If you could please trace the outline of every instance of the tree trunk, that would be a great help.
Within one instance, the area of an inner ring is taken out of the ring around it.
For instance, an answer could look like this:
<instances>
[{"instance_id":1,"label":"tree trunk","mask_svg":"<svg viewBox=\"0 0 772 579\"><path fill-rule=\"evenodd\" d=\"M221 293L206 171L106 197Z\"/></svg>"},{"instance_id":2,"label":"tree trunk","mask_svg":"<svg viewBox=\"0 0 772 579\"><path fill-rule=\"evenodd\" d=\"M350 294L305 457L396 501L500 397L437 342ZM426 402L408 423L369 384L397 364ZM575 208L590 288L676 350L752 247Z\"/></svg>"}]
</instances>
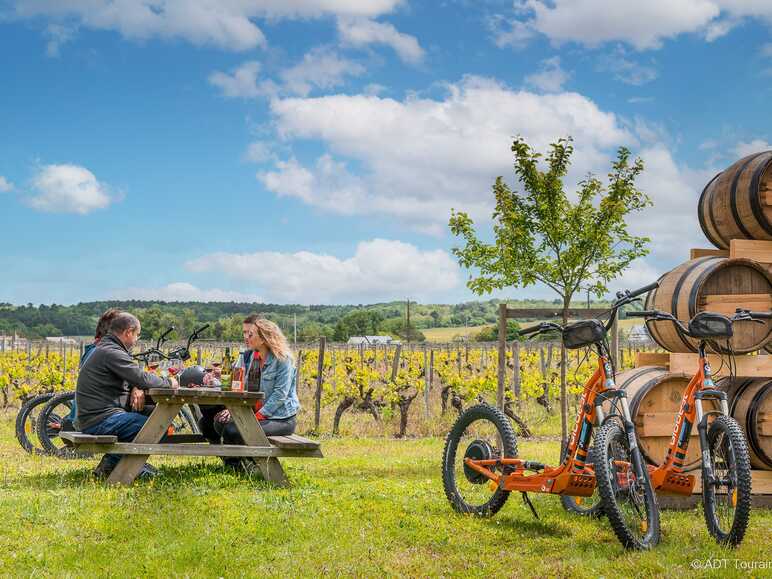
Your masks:
<instances>
[{"instance_id":1,"label":"tree trunk","mask_svg":"<svg viewBox=\"0 0 772 579\"><path fill-rule=\"evenodd\" d=\"M567 375L567 352L562 340L561 343L560 376L560 397L561 419L561 449L567 448L568 442L568 409L567 386L566 373ZM562 316L562 320L564 327L568 322L568 312L570 305L570 300L571 296L564 296Z\"/></svg>"},{"instance_id":2,"label":"tree trunk","mask_svg":"<svg viewBox=\"0 0 772 579\"><path fill-rule=\"evenodd\" d=\"M356 399L352 397L346 397L338 406L335 413L333 425L333 435L339 435L339 424L342 416L344 412L352 406Z\"/></svg>"},{"instance_id":3,"label":"tree trunk","mask_svg":"<svg viewBox=\"0 0 772 579\"><path fill-rule=\"evenodd\" d=\"M518 435L524 438L530 438L533 436L525 421L516 414L513 409L513 405L512 401L507 401L505 404L504 411L507 416L517 425L518 429Z\"/></svg>"},{"instance_id":4,"label":"tree trunk","mask_svg":"<svg viewBox=\"0 0 772 579\"><path fill-rule=\"evenodd\" d=\"M409 414L409 408L418 393L417 392L410 396L400 396L399 404L400 416L400 423L399 432L397 435L398 438L403 438L406 436Z\"/></svg>"},{"instance_id":5,"label":"tree trunk","mask_svg":"<svg viewBox=\"0 0 772 579\"><path fill-rule=\"evenodd\" d=\"M447 405L451 387L449 386L444 386L441 390L441 415L444 416L447 410Z\"/></svg>"}]
</instances>

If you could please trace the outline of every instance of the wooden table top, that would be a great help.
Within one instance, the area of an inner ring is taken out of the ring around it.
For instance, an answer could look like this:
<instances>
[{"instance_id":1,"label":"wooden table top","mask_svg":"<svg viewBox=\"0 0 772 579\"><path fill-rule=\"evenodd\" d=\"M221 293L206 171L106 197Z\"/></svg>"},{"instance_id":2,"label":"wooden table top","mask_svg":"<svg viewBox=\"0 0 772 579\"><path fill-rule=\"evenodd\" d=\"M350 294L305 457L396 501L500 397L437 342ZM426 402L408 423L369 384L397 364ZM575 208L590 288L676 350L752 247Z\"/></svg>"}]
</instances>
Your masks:
<instances>
[{"instance_id":1,"label":"wooden table top","mask_svg":"<svg viewBox=\"0 0 772 579\"><path fill-rule=\"evenodd\" d=\"M194 403L197 398L205 399L217 398L225 400L238 401L244 400L249 401L255 401L264 399L264 392L244 392L224 391L212 388L181 388L152 388L147 391L149 395L155 398L170 398L175 400L184 399Z\"/></svg>"}]
</instances>

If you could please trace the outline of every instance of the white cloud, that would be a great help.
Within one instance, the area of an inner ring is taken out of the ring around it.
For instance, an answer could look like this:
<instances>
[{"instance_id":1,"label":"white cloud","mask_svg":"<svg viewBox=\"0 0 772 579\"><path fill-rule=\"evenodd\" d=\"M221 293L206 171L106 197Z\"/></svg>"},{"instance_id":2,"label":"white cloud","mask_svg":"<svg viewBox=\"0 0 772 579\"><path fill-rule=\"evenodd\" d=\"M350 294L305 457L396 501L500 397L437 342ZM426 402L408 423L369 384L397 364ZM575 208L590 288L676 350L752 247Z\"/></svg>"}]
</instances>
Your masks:
<instances>
[{"instance_id":1,"label":"white cloud","mask_svg":"<svg viewBox=\"0 0 772 579\"><path fill-rule=\"evenodd\" d=\"M49 57L58 57L59 55L60 47L68 42L73 38L76 31L75 28L56 23L52 23L47 26L45 35L48 37L46 52Z\"/></svg>"},{"instance_id":2,"label":"white cloud","mask_svg":"<svg viewBox=\"0 0 772 579\"><path fill-rule=\"evenodd\" d=\"M306 96L315 89L330 89L344 84L346 76L359 76L365 72L365 68L360 64L340 56L328 47L317 47L307 52L299 63L281 72L277 80L267 78L261 81L257 81L261 66L257 61L247 61L228 73L216 71L209 75L210 84L219 87L224 97L249 99L261 97L275 98L281 95L295 95Z\"/></svg>"},{"instance_id":3,"label":"white cloud","mask_svg":"<svg viewBox=\"0 0 772 579\"><path fill-rule=\"evenodd\" d=\"M391 47L403 61L414 64L420 63L424 57L424 51L415 37L398 31L390 24L362 18L338 18L338 30L341 38L346 44L359 47L371 44L383 44Z\"/></svg>"},{"instance_id":4,"label":"white cloud","mask_svg":"<svg viewBox=\"0 0 772 579\"><path fill-rule=\"evenodd\" d=\"M570 77L570 74L563 70L560 64L560 58L556 56L542 61L540 71L527 76L526 83L544 92L560 92L563 86Z\"/></svg>"},{"instance_id":5,"label":"white cloud","mask_svg":"<svg viewBox=\"0 0 772 579\"><path fill-rule=\"evenodd\" d=\"M707 42L711 42L728 34L728 33L742 22L738 19L734 18L725 18L727 19L716 20L710 23L705 30L705 39Z\"/></svg>"},{"instance_id":6,"label":"white cloud","mask_svg":"<svg viewBox=\"0 0 772 579\"><path fill-rule=\"evenodd\" d=\"M305 19L329 16L371 18L392 12L403 0L270 0L269 0L16 0L13 11L16 18L48 18L54 22L100 30L114 30L129 39L143 40L155 37L184 40L197 45L213 45L229 50L241 51L263 46L266 42L263 33L253 20Z\"/></svg>"},{"instance_id":7,"label":"white cloud","mask_svg":"<svg viewBox=\"0 0 772 579\"><path fill-rule=\"evenodd\" d=\"M536 34L543 34L557 45L572 41L592 48L608 42L625 42L638 50L659 49L664 40L691 33L700 34L709 42L727 34L746 18L758 18L772 23L772 3L766 0L680 0L676 2L669 0L648 0L644 2L622 2L614 0L520 0L515 4L513 17L507 19L500 16L494 19L497 25L493 27L494 41L500 46L509 45L521 47Z\"/></svg>"},{"instance_id":8,"label":"white cloud","mask_svg":"<svg viewBox=\"0 0 772 579\"><path fill-rule=\"evenodd\" d=\"M63 164L43 166L33 178L32 186L37 193L27 199L27 203L32 207L39 210L49 212L74 213L84 215L96 210L106 208L113 200L109 194L109 189L107 185L98 181L93 173L87 169L76 165Z\"/></svg>"},{"instance_id":9,"label":"white cloud","mask_svg":"<svg viewBox=\"0 0 772 579\"><path fill-rule=\"evenodd\" d=\"M618 291L633 290L643 287L652 283L657 279L670 268L663 268L655 266L647 258L639 258L630 264L627 270L618 278L612 281L608 286L611 293Z\"/></svg>"},{"instance_id":10,"label":"white cloud","mask_svg":"<svg viewBox=\"0 0 772 579\"><path fill-rule=\"evenodd\" d=\"M517 49L524 48L536 35L536 31L526 23L518 20L507 20L500 16L496 16L489 21L489 27L493 34L495 43L499 48L510 47Z\"/></svg>"},{"instance_id":11,"label":"white cloud","mask_svg":"<svg viewBox=\"0 0 772 579\"><path fill-rule=\"evenodd\" d=\"M394 240L374 239L357 244L354 256L346 258L304 251L294 253L260 252L243 254L213 253L188 262L185 267L194 272L222 272L236 280L258 285L264 292L270 302L328 303L361 303L399 299L409 296L420 299L438 295L458 287L460 283L460 273L454 258L442 250L421 250L410 244Z\"/></svg>"},{"instance_id":12,"label":"white cloud","mask_svg":"<svg viewBox=\"0 0 772 579\"><path fill-rule=\"evenodd\" d=\"M618 46L611 54L601 56L598 60L597 67L599 71L612 73L615 79L627 84L635 86L640 86L656 79L658 75L658 72L654 65L645 65L628 58L624 49Z\"/></svg>"},{"instance_id":13,"label":"white cloud","mask_svg":"<svg viewBox=\"0 0 772 579\"><path fill-rule=\"evenodd\" d=\"M441 100L409 97L402 101L370 95L336 95L314 98L276 99L270 104L280 136L288 140L320 140L330 152L320 157L314 165L305 166L292 158L277 163L274 169L257 175L267 189L337 213L391 215L418 229L439 232L445 228L452 207L467 211L477 219L489 219L492 200L490 190L496 175L513 176L511 146L513 135L521 134L531 145L543 151L557 138L571 134L578 143L568 183L577 183L591 170L608 171L608 149L635 140L614 114L601 111L592 101L576 93L539 95L526 91L515 91L490 80L471 77L448 87L447 96ZM346 168L348 159L359 164L355 175Z\"/></svg>"},{"instance_id":14,"label":"white cloud","mask_svg":"<svg viewBox=\"0 0 772 579\"><path fill-rule=\"evenodd\" d=\"M264 303L263 298L256 294L244 293L219 289L201 289L189 283L183 282L176 282L157 288L140 288L134 287L115 290L111 293L111 299L126 300L150 300L172 302L229 302L254 303Z\"/></svg>"},{"instance_id":15,"label":"white cloud","mask_svg":"<svg viewBox=\"0 0 772 579\"><path fill-rule=\"evenodd\" d=\"M258 86L257 80L257 76L260 69L260 63L253 61L247 61L234 70L229 74L219 71L210 74L209 79L209 83L220 88L224 96L231 98L255 98L264 94L264 90Z\"/></svg>"},{"instance_id":16,"label":"white cloud","mask_svg":"<svg viewBox=\"0 0 772 579\"><path fill-rule=\"evenodd\" d=\"M341 57L333 51L325 47L318 47L305 54L302 61L294 66L283 71L280 76L283 81L283 87L286 92L306 97L314 88L329 89L343 84L346 76L359 76L365 72L365 68L360 64Z\"/></svg>"},{"instance_id":17,"label":"white cloud","mask_svg":"<svg viewBox=\"0 0 772 579\"><path fill-rule=\"evenodd\" d=\"M4 177L0 175L0 193L9 192L13 190L14 189L14 185Z\"/></svg>"},{"instance_id":18,"label":"white cloud","mask_svg":"<svg viewBox=\"0 0 772 579\"><path fill-rule=\"evenodd\" d=\"M652 241L653 259L673 266L688 259L688 248L707 246L697 219L697 203L702 189L717 172L715 168L708 167L697 169L676 163L670 151L662 143L655 143L644 148L637 154L644 160L644 171L635 184L651 197L654 203L653 207L631 216L629 220L631 229L635 234L651 237Z\"/></svg>"},{"instance_id":19,"label":"white cloud","mask_svg":"<svg viewBox=\"0 0 772 579\"><path fill-rule=\"evenodd\" d=\"M260 141L256 141L249 144L245 153L244 154L244 159L249 162L260 164L275 159L275 155L271 143Z\"/></svg>"},{"instance_id":20,"label":"white cloud","mask_svg":"<svg viewBox=\"0 0 772 579\"><path fill-rule=\"evenodd\" d=\"M763 139L755 139L748 142L740 142L735 145L733 152L738 158L740 158L760 152L772 150L772 144Z\"/></svg>"}]
</instances>

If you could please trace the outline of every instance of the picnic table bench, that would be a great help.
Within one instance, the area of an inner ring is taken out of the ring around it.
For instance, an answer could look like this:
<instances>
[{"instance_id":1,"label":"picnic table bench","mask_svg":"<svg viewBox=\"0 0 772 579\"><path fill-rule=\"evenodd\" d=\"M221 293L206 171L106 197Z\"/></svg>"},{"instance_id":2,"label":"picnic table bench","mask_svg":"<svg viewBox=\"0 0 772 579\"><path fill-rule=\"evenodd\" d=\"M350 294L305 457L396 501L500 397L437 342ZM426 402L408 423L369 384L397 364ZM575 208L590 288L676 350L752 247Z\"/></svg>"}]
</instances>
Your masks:
<instances>
[{"instance_id":1,"label":"picnic table bench","mask_svg":"<svg viewBox=\"0 0 772 579\"><path fill-rule=\"evenodd\" d=\"M295 457L322 458L319 443L297 435L283 436L266 436L254 414L253 408L256 401L264 399L264 394L260 392L239 392L221 391L209 388L158 388L148 390L156 405L145 424L132 442L118 442L115 435L90 435L78 432L60 432L61 438L80 450L95 453L112 453L124 455L108 478L108 484L131 484L139 474L150 455L245 457L253 458L265 480L284 486L290 484L279 461L279 457ZM168 427L185 404L209 405L221 405L228 409L245 445L210 444L202 435L196 434L169 435L162 441Z\"/></svg>"}]
</instances>

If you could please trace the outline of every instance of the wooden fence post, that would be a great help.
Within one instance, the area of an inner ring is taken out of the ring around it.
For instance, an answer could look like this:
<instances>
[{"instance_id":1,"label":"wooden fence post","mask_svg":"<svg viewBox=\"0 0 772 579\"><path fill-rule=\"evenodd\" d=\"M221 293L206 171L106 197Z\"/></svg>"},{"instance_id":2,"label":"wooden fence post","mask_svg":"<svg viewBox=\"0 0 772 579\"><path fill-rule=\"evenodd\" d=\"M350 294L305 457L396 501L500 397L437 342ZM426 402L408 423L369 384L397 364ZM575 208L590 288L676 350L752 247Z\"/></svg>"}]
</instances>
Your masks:
<instances>
[{"instance_id":1,"label":"wooden fence post","mask_svg":"<svg viewBox=\"0 0 772 579\"><path fill-rule=\"evenodd\" d=\"M391 375L391 381L393 384L396 380L398 372L402 346L401 344L397 344L395 352L394 357L392 364Z\"/></svg>"},{"instance_id":2,"label":"wooden fence post","mask_svg":"<svg viewBox=\"0 0 772 579\"><path fill-rule=\"evenodd\" d=\"M314 430L318 435L320 426L321 399L323 380L324 359L326 342L326 337L322 336L320 339L319 349L318 370L317 383L315 397L315 426Z\"/></svg>"},{"instance_id":3,"label":"wooden fence post","mask_svg":"<svg viewBox=\"0 0 772 579\"><path fill-rule=\"evenodd\" d=\"M429 399L431 382L430 380L429 354L426 346L424 343L423 347L424 361L424 376L425 388L424 395L425 415L426 419L430 419L430 407L429 405L430 399Z\"/></svg>"},{"instance_id":4,"label":"wooden fence post","mask_svg":"<svg viewBox=\"0 0 772 579\"><path fill-rule=\"evenodd\" d=\"M67 366L67 344L62 340L62 356L63 360L62 379L62 385L66 384Z\"/></svg>"},{"instance_id":5,"label":"wooden fence post","mask_svg":"<svg viewBox=\"0 0 772 579\"><path fill-rule=\"evenodd\" d=\"M512 345L513 363L513 392L517 408L520 408L521 387L520 364L519 354L520 352L520 345L519 341L515 340Z\"/></svg>"},{"instance_id":6,"label":"wooden fence post","mask_svg":"<svg viewBox=\"0 0 772 579\"><path fill-rule=\"evenodd\" d=\"M430 352L429 369L429 379L430 385L433 385L434 363L434 349L432 348Z\"/></svg>"},{"instance_id":7,"label":"wooden fence post","mask_svg":"<svg viewBox=\"0 0 772 579\"><path fill-rule=\"evenodd\" d=\"M301 384L301 374L304 354L303 350L300 350L297 355L296 366L295 385L296 389L296 393L299 392L299 388Z\"/></svg>"},{"instance_id":8,"label":"wooden fence post","mask_svg":"<svg viewBox=\"0 0 772 579\"><path fill-rule=\"evenodd\" d=\"M497 408L504 410L505 386L506 354L507 320L507 307L506 303L501 303L499 307L498 347L498 379L497 402Z\"/></svg>"}]
</instances>

